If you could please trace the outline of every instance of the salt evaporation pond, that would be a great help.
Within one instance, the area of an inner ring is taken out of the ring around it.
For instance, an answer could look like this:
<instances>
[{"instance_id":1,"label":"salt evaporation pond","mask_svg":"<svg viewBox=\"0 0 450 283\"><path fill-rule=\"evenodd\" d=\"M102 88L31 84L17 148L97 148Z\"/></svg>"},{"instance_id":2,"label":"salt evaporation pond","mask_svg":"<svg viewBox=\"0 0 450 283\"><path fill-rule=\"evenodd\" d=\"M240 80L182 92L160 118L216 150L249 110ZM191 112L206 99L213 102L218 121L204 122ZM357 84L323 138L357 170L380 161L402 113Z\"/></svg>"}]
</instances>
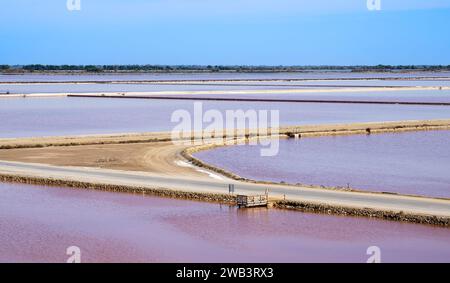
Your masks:
<instances>
[{"instance_id":1,"label":"salt evaporation pond","mask_svg":"<svg viewBox=\"0 0 450 283\"><path fill-rule=\"evenodd\" d=\"M22 98L0 99L0 138L92 134L125 133L159 131L171 131L176 124L171 122L171 115L176 110L183 109L193 113L193 101L97 98L62 98ZM450 108L446 106L386 105L343 104L285 103L243 102L230 102L208 101L203 103L204 111L211 109L220 110L224 115L226 110L280 110L280 125L285 126L291 125L347 123L410 120L450 119Z\"/></svg>"},{"instance_id":2,"label":"salt evaporation pond","mask_svg":"<svg viewBox=\"0 0 450 283\"><path fill-rule=\"evenodd\" d=\"M65 251L70 245L81 248L81 262L365 262L369 257L366 253L368 246L378 246L381 250L381 261L386 262L450 262L450 232L449 228L386 221L373 219L312 214L285 210L265 209L240 210L225 205L127 194L19 184L0 183L0 262L64 262L69 258Z\"/></svg>"},{"instance_id":3,"label":"salt evaporation pond","mask_svg":"<svg viewBox=\"0 0 450 283\"><path fill-rule=\"evenodd\" d=\"M196 153L195 156L208 163L220 167L244 177L257 180L318 185L333 187L350 187L368 191L387 192L450 198L450 176L449 172L450 164L450 131L423 131L415 132L325 137L316 137L297 139L280 139L279 154L273 157L260 157L258 146L242 145L218 148Z\"/></svg>"}]
</instances>

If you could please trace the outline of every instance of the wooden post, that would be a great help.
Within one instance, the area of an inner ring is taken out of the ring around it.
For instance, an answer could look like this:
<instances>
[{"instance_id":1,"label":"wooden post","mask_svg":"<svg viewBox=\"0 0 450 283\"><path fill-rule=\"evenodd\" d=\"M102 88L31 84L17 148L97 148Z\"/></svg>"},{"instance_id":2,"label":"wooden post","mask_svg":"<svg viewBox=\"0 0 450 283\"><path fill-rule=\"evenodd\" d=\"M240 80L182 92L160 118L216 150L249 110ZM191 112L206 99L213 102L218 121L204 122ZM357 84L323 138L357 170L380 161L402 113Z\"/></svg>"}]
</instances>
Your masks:
<instances>
[{"instance_id":1,"label":"wooden post","mask_svg":"<svg viewBox=\"0 0 450 283\"><path fill-rule=\"evenodd\" d=\"M234 188L234 184L230 184L228 185L229 191L230 192L228 193L233 194L235 190Z\"/></svg>"}]
</instances>

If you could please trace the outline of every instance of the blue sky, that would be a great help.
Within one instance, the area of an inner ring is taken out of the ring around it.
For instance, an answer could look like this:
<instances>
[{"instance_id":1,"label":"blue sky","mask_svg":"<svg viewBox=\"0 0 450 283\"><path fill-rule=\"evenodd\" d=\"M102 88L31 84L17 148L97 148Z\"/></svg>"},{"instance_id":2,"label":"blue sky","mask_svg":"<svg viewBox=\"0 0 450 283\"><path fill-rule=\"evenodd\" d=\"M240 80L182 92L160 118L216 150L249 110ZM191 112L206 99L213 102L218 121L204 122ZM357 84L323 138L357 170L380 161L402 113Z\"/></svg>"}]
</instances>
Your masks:
<instances>
[{"instance_id":1,"label":"blue sky","mask_svg":"<svg viewBox=\"0 0 450 283\"><path fill-rule=\"evenodd\" d=\"M81 0L81 11L67 11L66 0L3 0L0 4L0 64L183 64L310 65L403 64L450 64L450 0L381 0L381 11L368 11L366 0L162 0Z\"/></svg>"}]
</instances>

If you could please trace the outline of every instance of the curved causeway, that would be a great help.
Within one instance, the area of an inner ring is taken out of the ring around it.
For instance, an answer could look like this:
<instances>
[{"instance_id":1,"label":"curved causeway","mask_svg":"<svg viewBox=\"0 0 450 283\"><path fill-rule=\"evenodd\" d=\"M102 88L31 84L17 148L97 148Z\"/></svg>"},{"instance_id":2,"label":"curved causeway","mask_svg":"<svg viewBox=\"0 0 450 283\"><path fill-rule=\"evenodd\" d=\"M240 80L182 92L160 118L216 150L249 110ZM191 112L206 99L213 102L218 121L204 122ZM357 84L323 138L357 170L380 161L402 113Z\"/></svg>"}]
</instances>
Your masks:
<instances>
[{"instance_id":1,"label":"curved causeway","mask_svg":"<svg viewBox=\"0 0 450 283\"><path fill-rule=\"evenodd\" d=\"M350 209L380 211L394 214L410 215L414 218L426 217L431 218L442 218L444 225L448 225L450 217L450 200L385 194L336 191L324 189L316 189L284 185L253 184L227 180L216 180L194 177L187 178L179 177L169 177L160 174L91 168L56 166L16 162L10 162L0 161L0 171L4 174L18 176L24 178L32 178L58 180L62 182L83 182L93 184L101 184L122 186L130 188L159 189L176 190L186 192L204 194L228 194L228 183L235 183L235 194L257 194L269 189L271 197L282 198L294 202L320 205L324 204L328 206Z\"/></svg>"}]
</instances>

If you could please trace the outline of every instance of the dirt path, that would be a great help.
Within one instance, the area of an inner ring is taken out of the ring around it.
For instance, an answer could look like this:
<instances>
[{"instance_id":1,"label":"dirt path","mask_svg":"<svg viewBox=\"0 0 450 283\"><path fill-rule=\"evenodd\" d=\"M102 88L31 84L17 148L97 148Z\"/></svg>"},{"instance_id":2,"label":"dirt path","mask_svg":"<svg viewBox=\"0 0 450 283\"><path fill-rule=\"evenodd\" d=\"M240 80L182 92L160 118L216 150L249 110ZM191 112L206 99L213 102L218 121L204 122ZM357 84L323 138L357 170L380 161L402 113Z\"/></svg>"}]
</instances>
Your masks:
<instances>
[{"instance_id":1,"label":"dirt path","mask_svg":"<svg viewBox=\"0 0 450 283\"><path fill-rule=\"evenodd\" d=\"M138 171L158 173L168 175L191 176L206 177L206 174L198 171L193 167L189 167L179 153L188 146L175 145L170 142L153 142L149 143L121 144L94 145L72 146L65 146L38 148L8 149L0 150L0 160L15 161L63 166L70 166L93 167L124 170L131 171Z\"/></svg>"},{"instance_id":2,"label":"dirt path","mask_svg":"<svg viewBox=\"0 0 450 283\"><path fill-rule=\"evenodd\" d=\"M177 145L170 141L170 133L165 133L151 133L83 136L4 139L0 139L0 160L47 164L61 166L77 166L157 173L169 176L190 176L208 178L221 178L211 170L195 167L192 167L180 153L191 145ZM303 137L312 136L358 134L366 134L369 128L371 133L396 132L424 130L450 129L450 120L434 120L432 121L409 121L374 123L343 124L337 125L318 125L283 127L280 131L283 137L294 133Z\"/></svg>"},{"instance_id":3,"label":"dirt path","mask_svg":"<svg viewBox=\"0 0 450 283\"><path fill-rule=\"evenodd\" d=\"M377 217L395 220L448 226L450 217L450 201L448 200L385 194L354 192L347 192L280 185L254 184L232 181L235 185L235 193L248 195L261 194L268 188L271 197L275 202L285 208L304 209L326 213L331 213ZM40 164L0 161L0 179L7 181L16 181L46 184L53 182L88 188L113 188L117 190L144 193L148 191L155 193L166 193L170 192L181 197L194 196L198 199L211 199L212 195L228 196L228 181L179 176L168 176L155 173L149 173L104 169L76 167L53 166Z\"/></svg>"},{"instance_id":4,"label":"dirt path","mask_svg":"<svg viewBox=\"0 0 450 283\"><path fill-rule=\"evenodd\" d=\"M8 174L14 176L76 181L92 183L171 189L187 192L227 194L227 183L236 183L237 192L248 194L260 193L270 187L272 197L280 199L285 198L288 203L283 205L289 208L297 205L304 210L306 204L322 211L327 207L336 209L337 213L346 214L359 212L354 215L373 215L380 212L379 217L386 217L390 219L404 219L403 211L415 216L410 221L425 223L443 223L447 225L450 217L449 200L443 200L420 197L357 192L347 192L316 188L270 184L238 182L214 173L214 171L189 165L180 154L191 145L177 145L169 141L157 141L167 139L170 133L149 133L148 134L66 137L31 138L21 139L0 139L0 160L0 174ZM450 120L440 120L436 121L412 121L377 123L368 123L340 125L304 126L283 128L285 138L287 131L304 136L347 134L367 134L367 129L371 129L368 133L422 130L449 129ZM436 216L445 217L445 221L434 221ZM420 215L428 215L425 219Z\"/></svg>"}]
</instances>

